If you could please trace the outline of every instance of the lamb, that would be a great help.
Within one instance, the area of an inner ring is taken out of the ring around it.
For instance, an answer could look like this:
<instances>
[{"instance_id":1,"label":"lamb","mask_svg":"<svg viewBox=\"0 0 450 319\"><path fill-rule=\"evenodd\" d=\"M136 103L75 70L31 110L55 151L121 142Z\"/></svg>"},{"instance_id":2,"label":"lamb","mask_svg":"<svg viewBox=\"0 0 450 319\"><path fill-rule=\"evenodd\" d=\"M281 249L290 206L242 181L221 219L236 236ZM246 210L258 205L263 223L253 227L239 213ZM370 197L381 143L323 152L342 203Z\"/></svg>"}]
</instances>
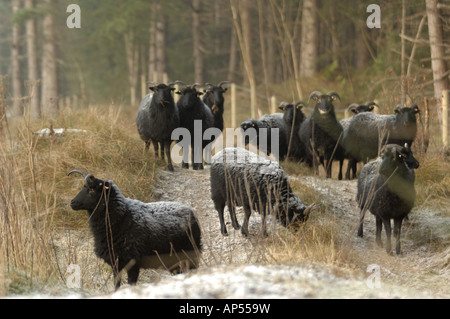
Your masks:
<instances>
[{"instance_id":1,"label":"lamb","mask_svg":"<svg viewBox=\"0 0 450 319\"><path fill-rule=\"evenodd\" d=\"M364 161L366 164L369 160L377 157L382 146L386 144L394 144L403 145L406 143L411 146L416 136L417 130L417 124L416 115L420 112L418 106L415 104L409 107L405 107L399 104L395 109L395 114L387 115L381 115L368 112L361 113L353 116L347 129L344 131L343 144L345 150L351 157L357 161Z\"/></svg>"},{"instance_id":2,"label":"lamb","mask_svg":"<svg viewBox=\"0 0 450 319\"><path fill-rule=\"evenodd\" d=\"M351 112L355 115L364 112L372 112L376 106L377 107L379 106L374 102L368 102L362 105L355 103L351 104L347 109L347 112ZM345 156L348 160L348 164L346 174L346 179L348 180L352 179L356 177L357 165L357 161L350 156L346 152ZM351 118L345 118L340 121L344 131L345 136L345 130L348 129L349 123L350 125ZM350 171L352 171L352 177L350 177Z\"/></svg>"},{"instance_id":3,"label":"lamb","mask_svg":"<svg viewBox=\"0 0 450 319\"><path fill-rule=\"evenodd\" d=\"M391 252L391 219L394 219L394 236L396 239L396 253L400 255L400 236L402 221L410 212L414 205L416 191L414 187L415 176L414 169L416 164L409 168L408 163L413 158L407 159L404 152L411 152L406 144L406 150L391 146L387 147L382 157L374 161L367 163L363 168L358 179L357 194L357 200L361 209L361 217L358 235L362 237L363 231L362 223L365 213L368 209L376 218L376 243L382 247L381 234L383 223L386 233L387 239L385 248L389 255Z\"/></svg>"},{"instance_id":4,"label":"lamb","mask_svg":"<svg viewBox=\"0 0 450 319\"><path fill-rule=\"evenodd\" d=\"M286 158L288 150L288 139L289 133L288 128L283 117L284 113L275 113L273 114L266 114L258 119L250 119L245 121L240 124L245 145L252 144L258 147L260 151L268 155L274 154L278 160L283 160ZM273 129L278 129L278 140L276 136ZM249 129L255 129L256 133L249 131ZM273 141L278 145L272 145ZM266 136L261 135L266 133ZM278 150L278 155L276 151L276 150ZM278 146L278 149L275 148Z\"/></svg>"},{"instance_id":5,"label":"lamb","mask_svg":"<svg viewBox=\"0 0 450 319\"><path fill-rule=\"evenodd\" d=\"M197 91L197 87L201 85L196 83L195 85L187 86L180 91L175 93L181 95L177 105L180 117L180 127L187 129L190 134L190 146L192 149L191 156L193 168L195 170L203 169L203 150L212 140L204 140L203 136L206 130L214 127L214 117L211 109L199 98L204 93ZM182 168L189 168L189 165L187 157L187 150L183 147L183 157ZM195 135L197 131L202 135L199 137ZM199 126L201 123L201 129Z\"/></svg>"},{"instance_id":6,"label":"lamb","mask_svg":"<svg viewBox=\"0 0 450 319\"><path fill-rule=\"evenodd\" d=\"M315 91L310 94L308 104L311 99L317 102L311 114L302 124L299 131L299 136L308 157L308 161L312 163L317 170L317 156L326 169L327 174L327 178L331 178L332 166L332 160L340 160L339 179L342 180L342 167L345 155L343 150L340 145L343 133L343 129L336 117L333 102L340 98L336 92L331 92L324 94L318 91Z\"/></svg>"},{"instance_id":7,"label":"lamb","mask_svg":"<svg viewBox=\"0 0 450 319\"><path fill-rule=\"evenodd\" d=\"M303 161L306 155L298 134L301 125L306 118L306 116L301 109L305 106L304 105L303 101L299 101L292 103L282 102L279 107L280 110L284 111L283 119L284 119L286 126L288 130L288 145L287 158L289 158L298 161Z\"/></svg>"},{"instance_id":8,"label":"lamb","mask_svg":"<svg viewBox=\"0 0 450 319\"><path fill-rule=\"evenodd\" d=\"M174 169L172 163L170 152L170 148L172 141L171 134L180 124L179 114L172 95L176 82L173 83L156 85L148 88L154 92L144 97L141 103L136 116L136 123L139 134L141 138L145 143L145 149L148 150L151 143L153 143L155 155L164 159L166 153L168 161L168 170L173 171ZM161 148L161 153L159 156L159 148Z\"/></svg>"},{"instance_id":9,"label":"lamb","mask_svg":"<svg viewBox=\"0 0 450 319\"><path fill-rule=\"evenodd\" d=\"M241 230L242 235L246 237L249 235L248 224L252 209L262 213L262 234L266 237L266 215L272 211L284 227L296 221L306 221L313 206L308 207L294 194L290 186L287 175L277 162L271 161L242 148L226 148L213 156L210 175L211 185L211 197L219 216L221 233L226 237L228 233L224 220L224 209L227 204L234 229L239 229L239 224L237 220L235 210L236 206L244 206L245 217Z\"/></svg>"},{"instance_id":10,"label":"lamb","mask_svg":"<svg viewBox=\"0 0 450 319\"><path fill-rule=\"evenodd\" d=\"M141 268L157 268L164 267L170 271L183 271L195 268L199 265L199 253L201 249L201 230L194 214L190 207L178 202L162 202L146 203L125 197L119 189L112 181L95 178L92 174L88 174L74 169L67 175L79 174L85 177L85 183L83 188L71 202L71 208L76 211L81 210L87 210L89 219L89 225L94 238L94 250L96 255L112 267L116 290L120 287L120 276L122 269L127 271L129 284L135 285Z\"/></svg>"}]
</instances>

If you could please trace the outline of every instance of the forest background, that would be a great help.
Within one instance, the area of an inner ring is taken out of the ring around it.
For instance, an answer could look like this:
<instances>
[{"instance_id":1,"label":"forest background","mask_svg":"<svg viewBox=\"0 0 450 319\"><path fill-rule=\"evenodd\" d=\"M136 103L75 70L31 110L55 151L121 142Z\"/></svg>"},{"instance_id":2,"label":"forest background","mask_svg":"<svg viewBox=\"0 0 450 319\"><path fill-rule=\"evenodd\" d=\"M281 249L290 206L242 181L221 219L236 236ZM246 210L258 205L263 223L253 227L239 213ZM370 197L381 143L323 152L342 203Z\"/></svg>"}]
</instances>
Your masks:
<instances>
[{"instance_id":1,"label":"forest background","mask_svg":"<svg viewBox=\"0 0 450 319\"><path fill-rule=\"evenodd\" d=\"M440 120L440 101L443 89L448 89L449 70L447 66L450 54L450 1L415 0L378 1L379 12L369 10L372 1L292 0L260 0L254 1L220 0L213 1L197 0L148 1L140 0L104 0L98 1L76 0L13 0L9 1L1 0L0 7L0 74L9 76L3 80L7 85L6 94L12 115L22 115L28 108L33 118L56 115L70 98L78 105L101 103L131 104L135 110L142 96L148 93L147 81L181 80L186 83L232 81L254 91L253 95L247 92L238 105L247 116L264 113L272 95L287 101L306 99L312 90L337 91L345 101L338 108L375 99L389 112L399 103L418 103L422 108L425 96L437 103L437 115ZM374 22L373 13L378 13L379 28L370 28L369 22ZM72 8L72 4L78 5L78 11Z\"/></svg>"}]
</instances>

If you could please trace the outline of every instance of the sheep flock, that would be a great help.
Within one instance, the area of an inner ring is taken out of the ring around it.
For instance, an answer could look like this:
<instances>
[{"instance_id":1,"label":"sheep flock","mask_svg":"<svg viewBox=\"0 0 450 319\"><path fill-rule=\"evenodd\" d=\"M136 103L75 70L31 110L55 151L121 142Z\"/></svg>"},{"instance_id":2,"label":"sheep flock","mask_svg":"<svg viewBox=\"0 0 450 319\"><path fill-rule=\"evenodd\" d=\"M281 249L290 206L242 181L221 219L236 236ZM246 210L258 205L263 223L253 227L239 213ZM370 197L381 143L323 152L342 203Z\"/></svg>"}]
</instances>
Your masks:
<instances>
[{"instance_id":1,"label":"sheep flock","mask_svg":"<svg viewBox=\"0 0 450 319\"><path fill-rule=\"evenodd\" d=\"M211 146L224 130L225 95L227 82L186 85L180 81L169 83L152 83L149 88L151 93L145 97L137 111L136 126L147 151L153 143L156 157L167 158L168 174L181 173L186 169L201 170L210 165L211 194L203 194L211 198L219 216L217 228L224 236L228 235L224 214L227 208L233 229L240 229L243 237L259 236L248 232L248 224L252 211L262 215L261 236L267 236L266 221L269 217L286 227L307 222L309 215L314 212L315 203L304 203L291 188L288 175L283 169L283 161L289 161L309 166L317 172L322 165L327 178L332 178L333 162L339 162L338 180L358 178L356 201L361 209L358 235L362 238L364 214L368 211L376 216L376 243L382 247L381 230L384 225L387 239L384 248L391 255L391 218L394 222L395 252L400 255L400 231L402 223L415 205L414 170L420 167L411 150L417 131L418 105L396 106L392 115L376 114L373 109L378 106L375 102L353 103L347 109L353 116L343 120L337 120L335 103L342 104L340 95L333 91L325 94L316 90L310 94L308 101L282 102L279 107L280 113L266 114L258 118L244 120L236 130L242 134L242 147L228 147L211 153ZM120 274L127 271L129 284L136 284L140 269L161 267L171 271L187 271L198 266L202 251L201 232L196 213L191 207L179 202L159 202L147 203L125 197L112 181L101 179L73 168L69 175L78 174L84 176L84 185L79 194L72 200L71 207L75 210L84 210L88 212L90 229L94 236L96 255L110 265L113 271L116 288L120 287ZM179 144L183 154L181 169L175 169L171 154L172 144ZM236 216L236 206L243 207L245 215L241 225ZM246 149L248 143L257 147L259 155ZM348 161L347 174L343 174L344 159ZM363 162L363 167L357 175L357 162ZM307 107L311 109L308 116L305 111ZM175 95L181 96L176 103Z\"/></svg>"}]
</instances>

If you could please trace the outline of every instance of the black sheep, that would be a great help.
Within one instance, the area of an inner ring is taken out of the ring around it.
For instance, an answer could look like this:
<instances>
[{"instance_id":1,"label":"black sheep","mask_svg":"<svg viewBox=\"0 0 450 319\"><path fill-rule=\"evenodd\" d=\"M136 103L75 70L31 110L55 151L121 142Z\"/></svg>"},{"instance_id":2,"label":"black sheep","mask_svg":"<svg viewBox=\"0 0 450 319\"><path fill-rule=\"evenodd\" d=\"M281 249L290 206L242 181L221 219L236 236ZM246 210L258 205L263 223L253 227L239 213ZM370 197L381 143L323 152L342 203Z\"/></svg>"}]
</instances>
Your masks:
<instances>
[{"instance_id":1,"label":"black sheep","mask_svg":"<svg viewBox=\"0 0 450 319\"><path fill-rule=\"evenodd\" d=\"M302 124L299 131L299 137L305 148L309 162L313 163L314 166L317 170L318 161L324 165L327 173L327 178L331 178L332 164L332 160L339 160L340 164L339 175L339 180L342 180L342 167L345 155L340 143L342 139L343 129L336 117L333 102L340 98L336 92L331 92L327 94L323 94L317 91L315 91L310 94L308 104L311 99L317 102L311 114Z\"/></svg>"},{"instance_id":2,"label":"black sheep","mask_svg":"<svg viewBox=\"0 0 450 319\"><path fill-rule=\"evenodd\" d=\"M283 160L286 158L288 150L288 129L283 117L284 113L275 113L273 114L266 114L257 119L250 119L243 122L240 125L245 145L252 144L258 147L260 151L268 155L274 154L277 160ZM249 129L255 129L255 131L246 131ZM277 129L279 133L275 133L274 129ZM278 149L278 155L276 152Z\"/></svg>"},{"instance_id":3,"label":"black sheep","mask_svg":"<svg viewBox=\"0 0 450 319\"><path fill-rule=\"evenodd\" d=\"M89 226L94 237L95 251L96 255L112 267L116 290L120 285L120 273L124 268L127 272L129 284L136 284L141 268L158 268L163 267L171 271L184 271L198 266L201 246L201 231L195 215L190 207L176 202L162 202L146 203L125 197L113 182L96 178L92 175L77 170L69 172L69 175L76 173L85 177L85 184L83 188L70 203L73 210L87 210L89 219Z\"/></svg>"},{"instance_id":4,"label":"black sheep","mask_svg":"<svg viewBox=\"0 0 450 319\"><path fill-rule=\"evenodd\" d=\"M225 100L223 95L227 90L227 88L223 88L223 85L230 82L226 81L222 81L218 85L214 85L209 83L206 84L207 88L204 92L203 101L211 110L213 114L214 118L214 127L220 129L218 130L223 131L224 127L224 121L223 117L224 109L224 102Z\"/></svg>"},{"instance_id":5,"label":"black sheep","mask_svg":"<svg viewBox=\"0 0 450 319\"><path fill-rule=\"evenodd\" d=\"M303 101L297 101L296 103L290 103L282 102L279 107L280 110L284 111L283 119L284 119L286 126L288 130L287 137L288 135L288 145L287 158L292 159L296 161L304 161L306 156L304 147L300 140L298 133L301 125L304 121L306 119L306 115L303 113L302 109L304 105Z\"/></svg>"},{"instance_id":6,"label":"black sheep","mask_svg":"<svg viewBox=\"0 0 450 319\"><path fill-rule=\"evenodd\" d=\"M418 162L407 158L404 151L396 146L391 147L387 147L382 157L374 161L367 163L363 168L358 178L357 195L357 199L361 212L360 226L358 230L358 235L362 237L363 231L362 223L365 213L368 209L376 218L376 241L379 246L382 246L381 236L382 226L383 224L385 229L387 238L386 245L386 252L391 253L391 219L394 219L394 236L396 239L396 253L400 255L400 236L402 221L410 212L414 205L416 192L414 186L415 178L414 167L418 167L418 163L409 168L408 163L413 163ZM411 151L408 149L406 153Z\"/></svg>"},{"instance_id":7,"label":"black sheep","mask_svg":"<svg viewBox=\"0 0 450 319\"><path fill-rule=\"evenodd\" d=\"M266 215L272 211L285 227L294 221L306 221L312 207L306 207L303 203L293 192L290 186L287 175L277 162L274 162L259 156L242 148L226 148L213 157L211 167L211 197L218 212L222 235L228 235L224 220L224 209L227 204L233 227L239 230L239 224L236 218L235 206L243 206L245 214L244 222L241 231L244 236L248 236L248 224L252 209L262 213L262 233L266 236Z\"/></svg>"},{"instance_id":8,"label":"black sheep","mask_svg":"<svg viewBox=\"0 0 450 319\"><path fill-rule=\"evenodd\" d=\"M137 112L136 123L139 134L143 141L144 139L146 151L153 142L156 157L159 156L159 149L161 149L161 157L163 160L166 154L168 161L168 169L173 172L173 167L170 152L170 148L172 141L172 131L179 127L180 122L179 113L172 96L173 86L177 83L169 83L168 85L160 84L149 88L154 92L144 97Z\"/></svg>"},{"instance_id":9,"label":"black sheep","mask_svg":"<svg viewBox=\"0 0 450 319\"><path fill-rule=\"evenodd\" d=\"M197 91L196 87L200 84L195 84L191 86L187 86L180 91L175 93L182 95L177 103L177 105L180 117L180 127L188 130L190 134L190 141L188 141L191 148L191 157L193 168L194 170L203 169L203 149L213 140L205 140L203 137L206 130L214 127L214 116L210 109L199 97L204 93ZM183 148L183 159L182 168L189 168L188 155L187 157L188 149Z\"/></svg>"}]
</instances>

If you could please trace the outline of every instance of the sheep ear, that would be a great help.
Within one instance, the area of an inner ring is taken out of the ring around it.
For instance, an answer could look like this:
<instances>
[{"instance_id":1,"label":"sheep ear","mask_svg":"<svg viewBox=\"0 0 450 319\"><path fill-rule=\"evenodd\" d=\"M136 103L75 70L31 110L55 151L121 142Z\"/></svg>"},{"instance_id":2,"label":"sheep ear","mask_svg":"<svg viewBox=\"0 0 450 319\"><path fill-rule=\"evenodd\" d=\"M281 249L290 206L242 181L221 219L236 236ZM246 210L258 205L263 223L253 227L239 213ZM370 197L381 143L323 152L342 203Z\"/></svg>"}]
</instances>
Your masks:
<instances>
[{"instance_id":1,"label":"sheep ear","mask_svg":"<svg viewBox=\"0 0 450 319\"><path fill-rule=\"evenodd\" d=\"M224 88L223 91L223 93L227 92L228 88Z\"/></svg>"},{"instance_id":2,"label":"sheep ear","mask_svg":"<svg viewBox=\"0 0 450 319\"><path fill-rule=\"evenodd\" d=\"M182 93L180 91L176 91L175 94L182 95Z\"/></svg>"},{"instance_id":3,"label":"sheep ear","mask_svg":"<svg viewBox=\"0 0 450 319\"><path fill-rule=\"evenodd\" d=\"M149 87L150 90L154 92L155 91L155 87Z\"/></svg>"},{"instance_id":4,"label":"sheep ear","mask_svg":"<svg viewBox=\"0 0 450 319\"><path fill-rule=\"evenodd\" d=\"M419 107L415 104L412 106L415 114L420 113L420 111Z\"/></svg>"}]
</instances>

